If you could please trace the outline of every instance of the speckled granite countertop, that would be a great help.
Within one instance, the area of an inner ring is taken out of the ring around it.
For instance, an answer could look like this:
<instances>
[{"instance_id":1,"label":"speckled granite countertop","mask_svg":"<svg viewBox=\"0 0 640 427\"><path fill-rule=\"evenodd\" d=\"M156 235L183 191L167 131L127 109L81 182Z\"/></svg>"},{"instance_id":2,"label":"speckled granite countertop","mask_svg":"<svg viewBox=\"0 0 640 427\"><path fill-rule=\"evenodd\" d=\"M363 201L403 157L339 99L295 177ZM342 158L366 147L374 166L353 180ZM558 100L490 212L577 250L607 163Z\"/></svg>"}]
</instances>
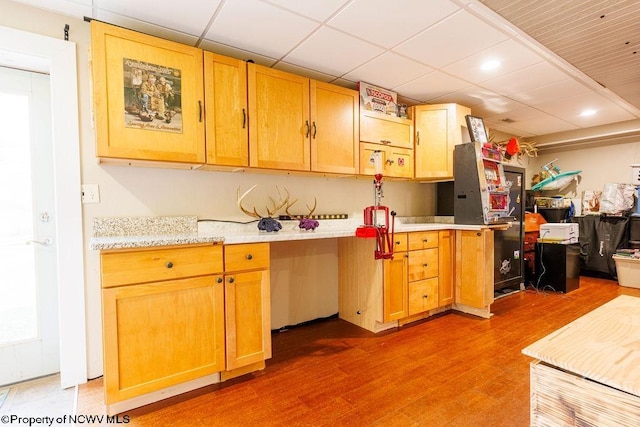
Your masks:
<instances>
[{"instance_id":1,"label":"speckled granite countertop","mask_svg":"<svg viewBox=\"0 0 640 427\"><path fill-rule=\"evenodd\" d=\"M277 232L258 231L256 222L243 224L206 220L199 220L194 216L183 216L181 217L146 217L100 218L94 219L94 232L90 244L91 248L97 250L139 248L157 246L195 244L217 242L228 244L301 240L347 237L355 236L355 229L362 224L360 219L334 220L321 220L318 229L311 231L301 230L298 226L298 221L281 221L282 229ZM469 225L453 224L453 217L404 217L395 219L395 233L406 232L449 229L468 230L479 230L487 227L483 225Z\"/></svg>"}]
</instances>

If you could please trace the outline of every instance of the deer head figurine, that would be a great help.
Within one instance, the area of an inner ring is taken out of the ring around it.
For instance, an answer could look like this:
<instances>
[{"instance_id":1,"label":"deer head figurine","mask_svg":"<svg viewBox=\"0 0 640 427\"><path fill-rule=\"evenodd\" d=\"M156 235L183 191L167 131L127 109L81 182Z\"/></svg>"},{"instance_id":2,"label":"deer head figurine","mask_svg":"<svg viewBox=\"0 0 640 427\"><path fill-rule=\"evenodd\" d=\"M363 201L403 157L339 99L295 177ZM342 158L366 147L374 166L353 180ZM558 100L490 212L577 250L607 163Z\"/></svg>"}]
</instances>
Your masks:
<instances>
[{"instance_id":1,"label":"deer head figurine","mask_svg":"<svg viewBox=\"0 0 640 427\"><path fill-rule=\"evenodd\" d=\"M309 209L309 213L301 218L300 218L298 226L300 229L309 231L310 230L314 230L319 226L319 222L311 218L311 216L315 210L317 206L317 200L314 196L314 204L312 208L306 205L307 209ZM289 210L297 201L297 199L290 203L287 203L286 210L287 215L292 216L290 217L294 217L297 215L292 215Z\"/></svg>"},{"instance_id":2,"label":"deer head figurine","mask_svg":"<svg viewBox=\"0 0 640 427\"><path fill-rule=\"evenodd\" d=\"M240 189L238 186L237 195L237 205L242 212L254 218L259 218L258 227L259 230L269 232L276 232L282 229L282 225L273 216L281 209L288 204L290 196L288 190L285 189L286 197L283 198L277 186L276 188L278 195L278 202L271 197L269 197L272 205L270 209L269 205L265 207L268 216L263 216L259 214L255 206L254 206L252 211L248 210L242 206L243 199L253 190L258 186L254 185L240 196Z\"/></svg>"}]
</instances>

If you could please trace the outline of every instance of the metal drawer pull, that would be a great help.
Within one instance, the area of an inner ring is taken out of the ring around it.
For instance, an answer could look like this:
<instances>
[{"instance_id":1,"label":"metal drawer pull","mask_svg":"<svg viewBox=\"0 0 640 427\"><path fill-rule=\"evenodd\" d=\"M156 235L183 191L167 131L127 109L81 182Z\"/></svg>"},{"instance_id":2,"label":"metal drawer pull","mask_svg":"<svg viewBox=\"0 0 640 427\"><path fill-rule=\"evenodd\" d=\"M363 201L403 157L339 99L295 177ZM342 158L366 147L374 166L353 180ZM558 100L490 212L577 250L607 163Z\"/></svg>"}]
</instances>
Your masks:
<instances>
[{"instance_id":1,"label":"metal drawer pull","mask_svg":"<svg viewBox=\"0 0 640 427\"><path fill-rule=\"evenodd\" d=\"M428 239L423 239L424 244L425 243L428 243Z\"/></svg>"},{"instance_id":2,"label":"metal drawer pull","mask_svg":"<svg viewBox=\"0 0 640 427\"><path fill-rule=\"evenodd\" d=\"M166 263L166 267L170 269L171 268L172 268L174 264L170 261Z\"/></svg>"},{"instance_id":3,"label":"metal drawer pull","mask_svg":"<svg viewBox=\"0 0 640 427\"><path fill-rule=\"evenodd\" d=\"M423 295L423 298L426 299L428 298L428 295L424 294L426 295Z\"/></svg>"},{"instance_id":4,"label":"metal drawer pull","mask_svg":"<svg viewBox=\"0 0 640 427\"><path fill-rule=\"evenodd\" d=\"M428 265L429 264L425 263L424 262L423 267L427 267Z\"/></svg>"},{"instance_id":5,"label":"metal drawer pull","mask_svg":"<svg viewBox=\"0 0 640 427\"><path fill-rule=\"evenodd\" d=\"M222 283L223 279L220 277L219 276L216 280L217 283Z\"/></svg>"},{"instance_id":6,"label":"metal drawer pull","mask_svg":"<svg viewBox=\"0 0 640 427\"><path fill-rule=\"evenodd\" d=\"M41 240L31 240L24 242L28 245L34 244L38 244L44 246L48 246L52 245L53 241L52 238L48 237L45 238Z\"/></svg>"},{"instance_id":7,"label":"metal drawer pull","mask_svg":"<svg viewBox=\"0 0 640 427\"><path fill-rule=\"evenodd\" d=\"M390 140L385 139L381 139L380 141L381 143L386 145L387 144L391 144L392 141Z\"/></svg>"},{"instance_id":8,"label":"metal drawer pull","mask_svg":"<svg viewBox=\"0 0 640 427\"><path fill-rule=\"evenodd\" d=\"M253 257L252 254L247 254L246 257L247 260L252 260Z\"/></svg>"},{"instance_id":9,"label":"metal drawer pull","mask_svg":"<svg viewBox=\"0 0 640 427\"><path fill-rule=\"evenodd\" d=\"M233 277L229 277L228 280L229 283L234 283L234 279Z\"/></svg>"}]
</instances>

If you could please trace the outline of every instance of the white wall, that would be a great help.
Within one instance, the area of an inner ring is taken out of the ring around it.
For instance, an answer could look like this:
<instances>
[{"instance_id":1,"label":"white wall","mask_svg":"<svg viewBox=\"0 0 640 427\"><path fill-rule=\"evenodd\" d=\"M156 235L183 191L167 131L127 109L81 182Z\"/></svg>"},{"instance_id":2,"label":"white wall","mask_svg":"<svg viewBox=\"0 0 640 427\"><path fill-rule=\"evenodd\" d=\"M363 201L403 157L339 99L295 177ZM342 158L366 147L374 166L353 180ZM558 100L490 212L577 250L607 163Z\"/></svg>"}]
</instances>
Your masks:
<instances>
[{"instance_id":1,"label":"white wall","mask_svg":"<svg viewBox=\"0 0 640 427\"><path fill-rule=\"evenodd\" d=\"M312 177L304 176L158 169L99 165L95 158L94 134L91 118L91 100L89 67L90 25L84 21L46 12L6 0L0 0L0 25L63 39L64 24L70 24L69 39L77 44L78 60L82 183L100 185L101 203L83 205L83 230L85 245L85 277L87 328L87 355L89 378L102 375L102 350L99 263L98 253L87 246L91 237L93 217L118 216L193 215L203 218L251 220L236 208L236 191L238 186L245 190L254 184L260 184L265 191L273 191L274 187L286 188L303 202L317 197L318 203L317 213L348 213L350 218L361 218L363 208L372 203L372 187L370 179ZM385 198L383 202L401 216L434 215L434 185L402 182L386 182L384 188Z\"/></svg>"}]
</instances>

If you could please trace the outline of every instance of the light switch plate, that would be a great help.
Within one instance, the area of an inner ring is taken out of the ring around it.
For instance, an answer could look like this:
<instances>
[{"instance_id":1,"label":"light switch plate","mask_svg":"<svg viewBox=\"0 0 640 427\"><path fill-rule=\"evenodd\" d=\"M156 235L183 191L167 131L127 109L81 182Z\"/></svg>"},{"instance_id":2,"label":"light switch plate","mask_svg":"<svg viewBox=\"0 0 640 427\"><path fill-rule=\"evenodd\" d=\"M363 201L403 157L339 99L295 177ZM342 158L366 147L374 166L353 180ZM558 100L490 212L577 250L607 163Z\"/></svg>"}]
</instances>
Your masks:
<instances>
[{"instance_id":1,"label":"light switch plate","mask_svg":"<svg viewBox=\"0 0 640 427\"><path fill-rule=\"evenodd\" d=\"M85 184L81 186L82 194L82 203L99 203L100 201L99 188L98 184Z\"/></svg>"}]
</instances>

